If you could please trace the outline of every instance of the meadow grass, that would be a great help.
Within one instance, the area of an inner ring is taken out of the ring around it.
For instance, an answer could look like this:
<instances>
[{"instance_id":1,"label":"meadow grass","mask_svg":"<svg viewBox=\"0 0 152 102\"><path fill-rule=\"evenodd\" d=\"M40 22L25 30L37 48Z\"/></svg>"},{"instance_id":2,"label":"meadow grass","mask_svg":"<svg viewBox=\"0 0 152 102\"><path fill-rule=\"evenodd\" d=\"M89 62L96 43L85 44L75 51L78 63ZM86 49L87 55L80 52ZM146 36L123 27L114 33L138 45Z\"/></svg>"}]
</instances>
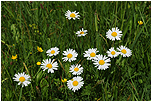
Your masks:
<instances>
[{"instance_id":1,"label":"meadow grass","mask_svg":"<svg viewBox=\"0 0 152 102\"><path fill-rule=\"evenodd\" d=\"M53 1L38 2L36 1L30 2L26 1L24 2L16 1L18 2L10 1L2 1L1 4L1 100L4 101L45 101L53 100L62 101L66 100L73 101L97 101L95 100L102 101L151 101L151 35L151 8L151 1L118 1ZM116 48L121 45L126 46L132 50L132 57L125 57L119 56L111 60L111 66L105 70L99 70L94 66L92 62L83 57L83 53L90 48L97 48L100 54L106 55L106 51L112 47ZM61 82L61 78L65 78L69 80L74 76L69 71L70 64L77 64L77 63L81 64L84 69L82 74L80 76L84 79L84 84L82 88L74 93L73 91L68 89L67 84ZM45 59L49 58L45 53L49 48L57 46L61 52L56 56L51 58L51 60L55 58L59 65L58 70L51 74L43 71L36 63L39 61L41 62ZM19 86L13 80L14 75L19 72L25 72L31 76L31 83L26 87ZM120 41L112 41L106 38L106 32L113 27L117 27L121 30L123 35ZM72 62L63 62L62 58L63 58L62 52L69 48L75 49L78 54L77 60ZM67 10L80 12L80 19L72 20L66 19L65 14ZM88 34L84 37L77 37L75 33L82 28L88 30ZM37 50L37 46L41 46L44 51L39 53ZM10 56L18 54L17 60L12 60ZM139 20L143 21L143 25L138 24ZM35 24L35 28L28 25Z\"/></svg>"}]
</instances>

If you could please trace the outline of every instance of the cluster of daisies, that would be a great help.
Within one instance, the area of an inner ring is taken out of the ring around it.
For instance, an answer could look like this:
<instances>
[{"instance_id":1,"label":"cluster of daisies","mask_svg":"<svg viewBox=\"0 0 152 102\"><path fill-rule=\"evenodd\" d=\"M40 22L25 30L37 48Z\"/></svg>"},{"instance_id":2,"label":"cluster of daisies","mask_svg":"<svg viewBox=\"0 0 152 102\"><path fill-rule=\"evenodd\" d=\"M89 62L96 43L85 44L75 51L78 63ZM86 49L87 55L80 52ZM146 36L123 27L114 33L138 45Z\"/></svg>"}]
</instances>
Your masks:
<instances>
[{"instance_id":1,"label":"cluster of daisies","mask_svg":"<svg viewBox=\"0 0 152 102\"><path fill-rule=\"evenodd\" d=\"M117 48L117 52L113 46L106 52L108 56L96 53L100 52L96 49L98 48L91 48L86 51L83 53L87 60L92 60L93 63L98 70L105 70L110 67L111 58L114 58L118 56L118 55L122 55L124 57L130 57L132 54L131 50L128 48L122 45ZM83 69L85 69L79 64L75 64L77 65L71 65L69 69L69 73L70 71L73 75L77 75L76 76L72 78L73 79L66 81L68 80L66 79L62 80L62 82L66 82L67 81L67 85L69 89L75 92L75 91L80 89L83 86L84 82L82 77L80 76L79 75L83 73ZM55 61L55 59L48 58L50 59L46 59L41 63L39 63L39 64L43 71L48 71L48 73L54 73L55 70L58 70L58 66L59 68L57 61ZM74 61L77 59L78 53L73 49L69 49L71 48L67 49L62 53L64 57L61 59L65 62L69 61L70 62ZM111 40L113 41L117 40L121 40L120 39L122 35L122 31L120 31L117 26L116 28L112 28L112 30L109 29L107 33L106 31L106 37ZM30 76L25 74L24 72L20 74L15 74L14 80L19 82L18 85L22 84L22 88L25 84L26 87L29 83L30 85ZM55 47L53 47L46 51L47 56L55 56L59 54L59 48ZM76 11L72 12L68 10L65 15L69 20L73 18L75 20L76 18L79 19L80 15L77 14L80 12L76 13ZM87 34L87 30L84 30L82 27L82 30L76 32L76 34L79 36L77 37L84 36ZM43 52L42 48L38 47L37 49L41 51L39 52Z\"/></svg>"}]
</instances>

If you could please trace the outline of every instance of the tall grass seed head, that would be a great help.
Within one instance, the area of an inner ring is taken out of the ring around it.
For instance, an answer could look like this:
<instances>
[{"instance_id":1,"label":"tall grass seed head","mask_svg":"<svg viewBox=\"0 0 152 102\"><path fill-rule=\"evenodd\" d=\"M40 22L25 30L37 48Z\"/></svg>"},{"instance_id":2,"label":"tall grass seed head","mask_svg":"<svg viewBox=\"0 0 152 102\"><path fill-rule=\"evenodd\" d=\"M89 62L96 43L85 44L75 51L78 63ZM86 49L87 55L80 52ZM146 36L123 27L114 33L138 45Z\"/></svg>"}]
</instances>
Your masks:
<instances>
[{"instance_id":1,"label":"tall grass seed head","mask_svg":"<svg viewBox=\"0 0 152 102\"><path fill-rule=\"evenodd\" d=\"M119 53L124 57L129 57L133 54L132 53L130 49L126 47L121 45L122 46L118 46L120 47L116 49L121 52Z\"/></svg>"},{"instance_id":2,"label":"tall grass seed head","mask_svg":"<svg viewBox=\"0 0 152 102\"><path fill-rule=\"evenodd\" d=\"M59 55L60 50L59 52L59 48L55 47L53 48L49 48L51 49L47 50L46 54L47 52L47 56L51 56L50 57L54 55L55 57L58 53Z\"/></svg>"},{"instance_id":3,"label":"tall grass seed head","mask_svg":"<svg viewBox=\"0 0 152 102\"><path fill-rule=\"evenodd\" d=\"M104 55L105 56L98 54L100 55L97 55L95 59L93 61L94 63L92 64L96 65L94 66L99 68L96 68L100 70L104 70L108 68L109 68L110 64L111 66L110 61L111 61L110 58L109 58Z\"/></svg>"},{"instance_id":4,"label":"tall grass seed head","mask_svg":"<svg viewBox=\"0 0 152 102\"><path fill-rule=\"evenodd\" d=\"M68 48L70 49L68 49L65 51L63 51L63 55L66 56L62 58L64 62L65 61L69 61L70 62L76 60L76 58L78 55L78 54L75 50Z\"/></svg>"},{"instance_id":5,"label":"tall grass seed head","mask_svg":"<svg viewBox=\"0 0 152 102\"><path fill-rule=\"evenodd\" d=\"M118 55L121 53L116 51L115 52L114 47L112 47L108 50L110 51L107 51L108 57L114 58L118 56Z\"/></svg>"},{"instance_id":6,"label":"tall grass seed head","mask_svg":"<svg viewBox=\"0 0 152 102\"><path fill-rule=\"evenodd\" d=\"M68 88L73 91L76 92L74 91L78 90L83 86L84 82L82 77L78 76L77 77L73 77L73 79L72 80L68 80L67 83Z\"/></svg>"},{"instance_id":7,"label":"tall grass seed head","mask_svg":"<svg viewBox=\"0 0 152 102\"><path fill-rule=\"evenodd\" d=\"M91 60L95 58L98 51L99 52L98 50L97 52L97 48L91 48L93 49L88 49L88 51L86 51L83 53L85 58L86 56L87 58L87 60Z\"/></svg>"},{"instance_id":8,"label":"tall grass seed head","mask_svg":"<svg viewBox=\"0 0 152 102\"><path fill-rule=\"evenodd\" d=\"M30 80L31 82L30 76L25 74L25 72L21 73L20 73L13 75L16 77L13 77L14 81L20 82L18 84L18 85L22 84L22 87L26 86L31 83Z\"/></svg>"},{"instance_id":9,"label":"tall grass seed head","mask_svg":"<svg viewBox=\"0 0 152 102\"><path fill-rule=\"evenodd\" d=\"M58 63L54 61L56 60L54 58L51 62L51 59L46 59L45 61L44 59L40 67L44 70L42 71L48 70L48 74L49 72L54 73L54 70L58 70L57 67L58 67Z\"/></svg>"},{"instance_id":10,"label":"tall grass seed head","mask_svg":"<svg viewBox=\"0 0 152 102\"><path fill-rule=\"evenodd\" d=\"M75 21L76 17L78 19L81 19L79 17L81 16L77 14L80 12L75 13L77 12L76 11L72 12L69 10L67 11L66 11L65 15L67 19L68 17L69 21L72 17Z\"/></svg>"},{"instance_id":11,"label":"tall grass seed head","mask_svg":"<svg viewBox=\"0 0 152 102\"><path fill-rule=\"evenodd\" d=\"M76 32L76 33L78 37L85 36L87 34L87 30L84 30L82 27L82 30Z\"/></svg>"},{"instance_id":12,"label":"tall grass seed head","mask_svg":"<svg viewBox=\"0 0 152 102\"><path fill-rule=\"evenodd\" d=\"M83 66L82 68L80 64L76 64L78 65L71 65L69 73L70 72L72 72L73 75L81 75L79 74L83 73Z\"/></svg>"},{"instance_id":13,"label":"tall grass seed head","mask_svg":"<svg viewBox=\"0 0 152 102\"><path fill-rule=\"evenodd\" d=\"M121 33L123 32L121 30L120 32L117 26L115 30L115 28L112 28L112 30L109 29L107 33L106 31L106 37L111 40L113 41L118 40L122 40L120 39L122 35Z\"/></svg>"}]
</instances>

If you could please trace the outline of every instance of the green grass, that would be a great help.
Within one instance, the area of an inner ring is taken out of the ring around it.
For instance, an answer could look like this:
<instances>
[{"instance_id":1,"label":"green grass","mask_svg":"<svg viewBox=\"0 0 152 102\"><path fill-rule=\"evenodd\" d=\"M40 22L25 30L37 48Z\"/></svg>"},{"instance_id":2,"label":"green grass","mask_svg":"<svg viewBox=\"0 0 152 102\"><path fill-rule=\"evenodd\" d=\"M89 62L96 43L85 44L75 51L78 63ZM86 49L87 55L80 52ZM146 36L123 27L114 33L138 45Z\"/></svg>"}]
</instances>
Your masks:
<instances>
[{"instance_id":1,"label":"green grass","mask_svg":"<svg viewBox=\"0 0 152 102\"><path fill-rule=\"evenodd\" d=\"M2 1L1 4L1 100L4 101L50 101L65 101L63 100L72 101L97 101L95 100L104 101L151 101L151 35L151 8L151 1L119 1L121 2L113 1L63 1L65 2L57 1L50 1L40 2L34 1L31 3L27 1L26 2ZM98 70L92 63L92 62L83 57L83 53L90 48L97 48L100 54L106 55L106 51L113 46L116 48L121 45L126 46L132 50L132 56L124 58L119 55L116 59L111 59L111 66L105 70ZM68 72L71 64L75 64L79 62L85 70L80 76L83 77L84 83L82 88L74 93L74 92L68 89L67 84L61 82L61 77L69 80L74 76ZM57 46L60 50L60 54L54 57L51 57L51 59L55 58L57 61L59 66L57 71L53 74L45 72L36 64L39 60L41 62L45 59L49 58L45 53L49 48ZM32 79L31 84L22 88L12 79L17 72L25 72L31 75ZM106 32L113 27L117 27L121 30L123 35L120 41L112 41L106 38ZM63 62L62 57L63 57L62 52L69 48L75 49L78 54L77 60L72 62ZM66 20L65 13L67 10L80 12L80 20ZM77 37L75 32L83 28L89 31L85 37ZM43 47L44 52L37 52L37 46ZM18 54L17 60L12 60L10 56ZM36 24L37 29L29 26L29 24ZM143 21L143 25L138 24L139 20ZM43 4L44 9L41 8L40 4ZM39 29L39 33L35 32Z\"/></svg>"}]
</instances>

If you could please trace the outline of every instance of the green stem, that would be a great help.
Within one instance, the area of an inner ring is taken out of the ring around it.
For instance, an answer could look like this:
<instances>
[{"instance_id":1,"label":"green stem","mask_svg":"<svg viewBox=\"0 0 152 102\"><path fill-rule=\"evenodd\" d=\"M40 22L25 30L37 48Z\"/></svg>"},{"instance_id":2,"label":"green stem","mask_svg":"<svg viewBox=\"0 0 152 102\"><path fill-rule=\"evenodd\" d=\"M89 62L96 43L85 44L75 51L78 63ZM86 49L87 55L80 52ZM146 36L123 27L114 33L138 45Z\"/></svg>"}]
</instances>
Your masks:
<instances>
[{"instance_id":1,"label":"green stem","mask_svg":"<svg viewBox=\"0 0 152 102\"><path fill-rule=\"evenodd\" d=\"M21 100L22 92L22 88L24 87L21 87L19 99L19 102Z\"/></svg>"}]
</instances>

